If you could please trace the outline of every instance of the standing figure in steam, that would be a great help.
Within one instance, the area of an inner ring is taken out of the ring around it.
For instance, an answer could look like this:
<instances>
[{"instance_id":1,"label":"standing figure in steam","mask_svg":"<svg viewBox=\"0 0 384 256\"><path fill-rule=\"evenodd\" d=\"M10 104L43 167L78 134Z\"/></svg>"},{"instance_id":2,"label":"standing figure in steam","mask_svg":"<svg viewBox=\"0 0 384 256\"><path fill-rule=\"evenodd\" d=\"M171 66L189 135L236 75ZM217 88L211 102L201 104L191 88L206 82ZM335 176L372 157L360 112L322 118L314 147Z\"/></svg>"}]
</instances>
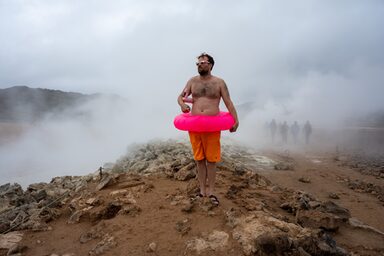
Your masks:
<instances>
[{"instance_id":1,"label":"standing figure in steam","mask_svg":"<svg viewBox=\"0 0 384 256\"><path fill-rule=\"evenodd\" d=\"M282 138L282 142L285 144L287 144L288 140L288 132L289 128L287 123L285 120L283 124L281 124L280 129L281 134Z\"/></svg>"},{"instance_id":2,"label":"standing figure in steam","mask_svg":"<svg viewBox=\"0 0 384 256\"><path fill-rule=\"evenodd\" d=\"M277 125L275 119L272 119L271 123L270 124L270 132L272 143L275 141L275 137L277 129Z\"/></svg>"},{"instance_id":3,"label":"standing figure in steam","mask_svg":"<svg viewBox=\"0 0 384 256\"><path fill-rule=\"evenodd\" d=\"M294 124L292 124L291 128L290 128L293 140L293 143L296 144L298 143L298 139L300 128L297 122L298 121L294 121Z\"/></svg>"},{"instance_id":4,"label":"standing figure in steam","mask_svg":"<svg viewBox=\"0 0 384 256\"><path fill-rule=\"evenodd\" d=\"M177 100L182 112L186 113L190 111L190 107L185 102L193 103L191 113L192 115L215 116L219 114L219 103L222 98L227 109L235 121L234 125L230 128L230 132L235 132L239 125L237 113L232 101L226 84L223 79L212 75L211 71L214 65L214 61L213 57L206 53L202 53L197 59L196 63L199 75L192 77L187 83L181 94L179 95ZM221 154L220 138L221 134L220 130L215 132L189 132L190 142L191 142L194 158L197 164L197 173L200 189L200 197L206 196L210 198L213 205L219 205L219 200L214 194L214 189L216 173L216 163L220 161ZM192 99L187 97L192 94Z\"/></svg>"},{"instance_id":5,"label":"standing figure in steam","mask_svg":"<svg viewBox=\"0 0 384 256\"><path fill-rule=\"evenodd\" d=\"M303 130L305 138L305 143L308 144L309 144L310 136L312 132L312 127L309 121L307 120L303 128Z\"/></svg>"}]
</instances>

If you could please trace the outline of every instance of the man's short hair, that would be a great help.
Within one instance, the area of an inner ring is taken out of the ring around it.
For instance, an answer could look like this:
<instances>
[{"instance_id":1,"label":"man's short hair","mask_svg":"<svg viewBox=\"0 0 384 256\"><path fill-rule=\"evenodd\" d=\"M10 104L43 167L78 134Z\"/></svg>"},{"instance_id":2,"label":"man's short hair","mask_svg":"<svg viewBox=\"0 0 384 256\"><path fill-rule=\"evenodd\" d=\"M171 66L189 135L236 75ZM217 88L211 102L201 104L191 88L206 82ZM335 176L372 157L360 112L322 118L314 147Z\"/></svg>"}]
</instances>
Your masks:
<instances>
[{"instance_id":1,"label":"man's short hair","mask_svg":"<svg viewBox=\"0 0 384 256\"><path fill-rule=\"evenodd\" d=\"M213 57L208 54L209 53L204 52L200 54L197 58L198 59L203 57L207 57L210 64L211 63L212 65L211 69L212 71L215 62L214 61Z\"/></svg>"}]
</instances>

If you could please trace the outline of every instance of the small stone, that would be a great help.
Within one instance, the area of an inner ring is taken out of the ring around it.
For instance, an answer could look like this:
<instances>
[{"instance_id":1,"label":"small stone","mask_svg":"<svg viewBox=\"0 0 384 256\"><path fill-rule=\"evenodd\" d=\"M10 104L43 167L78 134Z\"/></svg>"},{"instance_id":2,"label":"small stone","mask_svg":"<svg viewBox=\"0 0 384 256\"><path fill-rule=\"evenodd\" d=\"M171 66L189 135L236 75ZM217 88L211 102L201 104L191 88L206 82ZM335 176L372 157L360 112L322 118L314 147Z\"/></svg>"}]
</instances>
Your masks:
<instances>
[{"instance_id":1,"label":"small stone","mask_svg":"<svg viewBox=\"0 0 384 256\"><path fill-rule=\"evenodd\" d=\"M305 251L302 247L299 247L298 250L300 256L312 256L310 254Z\"/></svg>"},{"instance_id":2,"label":"small stone","mask_svg":"<svg viewBox=\"0 0 384 256\"><path fill-rule=\"evenodd\" d=\"M13 255L20 254L26 250L27 250L28 247L24 245L15 245L11 247L8 251L7 255Z\"/></svg>"},{"instance_id":3,"label":"small stone","mask_svg":"<svg viewBox=\"0 0 384 256\"><path fill-rule=\"evenodd\" d=\"M183 204L182 211L187 213L191 213L193 210L194 205L189 201L185 201L187 200L183 201Z\"/></svg>"},{"instance_id":4,"label":"small stone","mask_svg":"<svg viewBox=\"0 0 384 256\"><path fill-rule=\"evenodd\" d=\"M154 242L153 242L149 244L148 249L149 252L155 252L157 248L157 244Z\"/></svg>"},{"instance_id":5,"label":"small stone","mask_svg":"<svg viewBox=\"0 0 384 256\"><path fill-rule=\"evenodd\" d=\"M122 190L116 190L111 192L110 195L111 196L125 196L128 192L128 190L124 189L120 189Z\"/></svg>"},{"instance_id":6,"label":"small stone","mask_svg":"<svg viewBox=\"0 0 384 256\"><path fill-rule=\"evenodd\" d=\"M109 185L113 184L117 181L113 180L115 179L109 175L106 176L105 175L97 186L96 189L98 191L108 186Z\"/></svg>"},{"instance_id":7,"label":"small stone","mask_svg":"<svg viewBox=\"0 0 384 256\"><path fill-rule=\"evenodd\" d=\"M117 246L117 242L116 242L114 237L108 234L105 234L103 240L98 243L88 254L91 256L104 254L107 251Z\"/></svg>"},{"instance_id":8,"label":"small stone","mask_svg":"<svg viewBox=\"0 0 384 256\"><path fill-rule=\"evenodd\" d=\"M292 205L290 204L292 203L284 202L286 203L282 203L280 206L280 208L285 210L288 211L292 211L293 209Z\"/></svg>"},{"instance_id":9,"label":"small stone","mask_svg":"<svg viewBox=\"0 0 384 256\"><path fill-rule=\"evenodd\" d=\"M19 231L16 231L5 234L0 234L0 248L3 249L10 249L16 246L21 241L23 237L23 233Z\"/></svg>"},{"instance_id":10,"label":"small stone","mask_svg":"<svg viewBox=\"0 0 384 256\"><path fill-rule=\"evenodd\" d=\"M208 211L207 215L210 217L212 217L216 216L215 212L213 211Z\"/></svg>"},{"instance_id":11,"label":"small stone","mask_svg":"<svg viewBox=\"0 0 384 256\"><path fill-rule=\"evenodd\" d=\"M273 186L269 188L270 191L275 192L281 191L281 188L278 186Z\"/></svg>"},{"instance_id":12,"label":"small stone","mask_svg":"<svg viewBox=\"0 0 384 256\"><path fill-rule=\"evenodd\" d=\"M329 193L329 198L336 199L340 199L340 197L335 193L331 193L333 192Z\"/></svg>"},{"instance_id":13,"label":"small stone","mask_svg":"<svg viewBox=\"0 0 384 256\"><path fill-rule=\"evenodd\" d=\"M297 180L304 183L311 183L310 179L308 178L302 177Z\"/></svg>"},{"instance_id":14,"label":"small stone","mask_svg":"<svg viewBox=\"0 0 384 256\"><path fill-rule=\"evenodd\" d=\"M307 204L309 204L310 208L314 209L321 205L321 203L317 201L311 201Z\"/></svg>"},{"instance_id":15,"label":"small stone","mask_svg":"<svg viewBox=\"0 0 384 256\"><path fill-rule=\"evenodd\" d=\"M86 202L86 204L93 206L97 206L100 202L101 201L97 198L89 198Z\"/></svg>"},{"instance_id":16,"label":"small stone","mask_svg":"<svg viewBox=\"0 0 384 256\"><path fill-rule=\"evenodd\" d=\"M187 234L191 229L191 223L190 219L183 219L185 220L179 221L176 223L176 227L175 227L177 231L183 235Z\"/></svg>"}]
</instances>

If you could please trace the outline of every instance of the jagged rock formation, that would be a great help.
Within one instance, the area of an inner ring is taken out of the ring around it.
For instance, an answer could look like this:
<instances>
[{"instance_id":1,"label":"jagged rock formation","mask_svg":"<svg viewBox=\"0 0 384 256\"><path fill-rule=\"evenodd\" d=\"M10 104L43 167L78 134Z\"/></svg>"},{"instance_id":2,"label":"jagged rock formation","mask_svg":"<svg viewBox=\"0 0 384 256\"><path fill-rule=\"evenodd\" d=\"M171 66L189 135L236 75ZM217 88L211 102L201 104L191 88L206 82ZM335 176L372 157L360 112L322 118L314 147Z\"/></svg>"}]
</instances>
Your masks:
<instances>
[{"instance_id":1,"label":"jagged rock formation","mask_svg":"<svg viewBox=\"0 0 384 256\"><path fill-rule=\"evenodd\" d=\"M7 184L0 186L0 230L2 234L0 238L0 250L21 255L41 255L42 250L31 245L28 239L20 240L20 231L24 231L27 237L31 236L28 230L48 232L53 236L63 227L54 224L62 220L77 239L69 248L57 245L51 249L58 255L128 255L144 255L148 253L158 255L349 255L346 249L341 248L332 237L342 228L350 232L355 229L363 230L378 239L384 239L383 234L353 218L348 210L331 201L322 201L304 191L291 190L279 187L258 173L258 168L269 168L273 170L277 162L258 156L245 148L232 145L224 145L223 161L218 165L217 188L220 198L220 207L213 205L208 198L195 197L198 189L195 173L195 168L188 143L172 141L162 141L132 147L128 154L112 165L105 166L104 170L82 177L56 177L49 183L32 184L24 192L18 184ZM376 248L372 253L383 252ZM137 235L142 238L134 240Z\"/></svg>"}]
</instances>

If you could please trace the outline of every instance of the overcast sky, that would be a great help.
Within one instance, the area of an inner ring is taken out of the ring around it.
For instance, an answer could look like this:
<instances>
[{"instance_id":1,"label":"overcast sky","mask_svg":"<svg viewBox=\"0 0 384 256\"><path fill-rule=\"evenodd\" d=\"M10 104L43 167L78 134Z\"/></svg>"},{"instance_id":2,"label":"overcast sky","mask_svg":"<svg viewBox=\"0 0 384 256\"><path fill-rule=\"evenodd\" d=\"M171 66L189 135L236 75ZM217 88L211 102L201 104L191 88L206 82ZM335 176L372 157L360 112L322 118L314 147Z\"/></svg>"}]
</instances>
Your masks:
<instances>
[{"instance_id":1,"label":"overcast sky","mask_svg":"<svg viewBox=\"0 0 384 256\"><path fill-rule=\"evenodd\" d=\"M168 100L174 99L189 78L196 73L195 58L199 53L205 51L213 55L217 63L213 72L226 80L235 103L253 100L260 106L282 103L293 111L300 105L307 109L311 103L316 110L321 105L328 109L326 102L344 101L350 105L340 104L343 111L350 107L383 108L384 54L384 2L379 0L345 0L333 1L329 0L273 1L268 0L230 1L215 0L185 1L176 0L162 1L153 0L139 1L135 0L107 1L96 0L88 1L0 0L0 87L4 88L16 85L23 85L89 93L104 92L114 93L137 97L151 92Z\"/></svg>"},{"instance_id":2,"label":"overcast sky","mask_svg":"<svg viewBox=\"0 0 384 256\"><path fill-rule=\"evenodd\" d=\"M195 57L202 52L207 52L214 56L216 63L212 73L226 80L235 105L251 102L253 110L246 116L241 116L239 133L248 129L251 125L275 118L282 120L303 122L309 118L315 125L334 124L347 117L384 109L384 0L298 0L294 1L252 0L229 1L225 0L176 0L160 1L116 0L112 1L92 0L73 1L67 0L0 0L0 88L22 85L87 93L112 93L126 97L135 110L146 115L150 112L161 113L170 118L180 111L175 99L189 78L196 74Z\"/></svg>"}]
</instances>

